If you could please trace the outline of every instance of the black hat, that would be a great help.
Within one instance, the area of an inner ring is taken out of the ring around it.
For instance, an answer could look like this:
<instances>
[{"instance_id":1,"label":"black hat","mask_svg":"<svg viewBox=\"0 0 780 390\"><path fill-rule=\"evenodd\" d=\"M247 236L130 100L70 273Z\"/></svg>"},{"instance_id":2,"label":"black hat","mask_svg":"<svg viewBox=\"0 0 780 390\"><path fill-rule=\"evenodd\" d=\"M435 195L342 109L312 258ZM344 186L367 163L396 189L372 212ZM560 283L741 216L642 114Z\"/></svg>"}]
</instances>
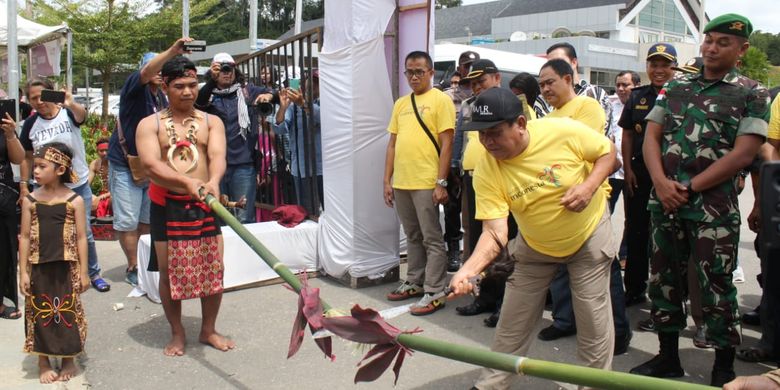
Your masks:
<instances>
[{"instance_id":1,"label":"black hat","mask_svg":"<svg viewBox=\"0 0 780 390\"><path fill-rule=\"evenodd\" d=\"M493 127L507 120L513 120L523 114L523 109L522 104L518 97L508 89L500 88L490 88L479 95L472 105L472 110L471 121L464 125L464 131L482 130Z\"/></svg>"},{"instance_id":2,"label":"black hat","mask_svg":"<svg viewBox=\"0 0 780 390\"><path fill-rule=\"evenodd\" d=\"M462 53L459 55L458 65L469 64L480 59L480 58L479 54L473 51L466 51Z\"/></svg>"},{"instance_id":3,"label":"black hat","mask_svg":"<svg viewBox=\"0 0 780 390\"><path fill-rule=\"evenodd\" d=\"M468 81L476 79L480 77L484 74L491 74L498 73L498 69L493 62L487 59L480 59L472 64L466 77L462 77L462 81Z\"/></svg>"},{"instance_id":4,"label":"black hat","mask_svg":"<svg viewBox=\"0 0 780 390\"><path fill-rule=\"evenodd\" d=\"M685 65L677 67L673 66L671 69L688 74L692 74L699 73L704 66L702 57L695 57L687 61Z\"/></svg>"}]
</instances>

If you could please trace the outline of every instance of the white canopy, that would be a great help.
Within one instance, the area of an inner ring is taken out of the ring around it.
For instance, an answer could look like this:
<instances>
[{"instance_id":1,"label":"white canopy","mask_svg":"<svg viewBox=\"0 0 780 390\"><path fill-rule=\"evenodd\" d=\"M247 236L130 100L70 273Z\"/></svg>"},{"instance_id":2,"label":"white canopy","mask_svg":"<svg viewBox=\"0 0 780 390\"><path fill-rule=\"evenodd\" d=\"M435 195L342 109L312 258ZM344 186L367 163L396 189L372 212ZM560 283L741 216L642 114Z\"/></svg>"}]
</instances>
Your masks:
<instances>
[{"instance_id":1,"label":"white canopy","mask_svg":"<svg viewBox=\"0 0 780 390\"><path fill-rule=\"evenodd\" d=\"M70 27L64 24L57 26L47 26L28 20L17 15L17 43L20 51L24 51L36 45L60 38L65 38ZM8 37L6 0L0 0L0 46L7 46Z\"/></svg>"}]
</instances>

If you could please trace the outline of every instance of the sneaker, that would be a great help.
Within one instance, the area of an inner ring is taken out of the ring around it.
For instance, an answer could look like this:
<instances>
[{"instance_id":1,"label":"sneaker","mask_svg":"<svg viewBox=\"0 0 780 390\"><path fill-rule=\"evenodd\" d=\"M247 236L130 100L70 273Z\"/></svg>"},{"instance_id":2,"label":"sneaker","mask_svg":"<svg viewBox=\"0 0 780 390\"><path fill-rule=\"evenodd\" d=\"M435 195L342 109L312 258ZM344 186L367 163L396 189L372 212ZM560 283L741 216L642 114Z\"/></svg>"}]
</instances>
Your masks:
<instances>
[{"instance_id":1,"label":"sneaker","mask_svg":"<svg viewBox=\"0 0 780 390\"><path fill-rule=\"evenodd\" d=\"M103 279L99 276L98 276L91 280L92 287L93 286L97 291L102 292L107 292L109 291L111 286Z\"/></svg>"},{"instance_id":2,"label":"sneaker","mask_svg":"<svg viewBox=\"0 0 780 390\"><path fill-rule=\"evenodd\" d=\"M744 283L745 281L745 277L743 268L739 265L734 271L732 275L733 275L733 282L736 283Z\"/></svg>"},{"instance_id":3,"label":"sneaker","mask_svg":"<svg viewBox=\"0 0 780 390\"><path fill-rule=\"evenodd\" d=\"M410 298L422 296L424 295L424 291L421 286L404 281L398 288L390 293L386 296L388 300L393 301L398 301L405 300Z\"/></svg>"},{"instance_id":4,"label":"sneaker","mask_svg":"<svg viewBox=\"0 0 780 390\"><path fill-rule=\"evenodd\" d=\"M137 268L132 269L134 270L126 270L126 274L125 281L129 284L134 287L138 285L138 278L137 274L138 274Z\"/></svg>"},{"instance_id":5,"label":"sneaker","mask_svg":"<svg viewBox=\"0 0 780 390\"><path fill-rule=\"evenodd\" d=\"M445 306L445 298L433 299L432 300L433 294L429 293L423 296L418 302L410 307L410 314L418 316L427 315L432 313L441 309Z\"/></svg>"},{"instance_id":6,"label":"sneaker","mask_svg":"<svg viewBox=\"0 0 780 390\"><path fill-rule=\"evenodd\" d=\"M649 319L643 320L638 322L638 329L646 331L652 332L656 331L654 322L652 318L647 318Z\"/></svg>"},{"instance_id":7,"label":"sneaker","mask_svg":"<svg viewBox=\"0 0 780 390\"><path fill-rule=\"evenodd\" d=\"M704 349L713 347L713 345L707 341L704 326L698 326L695 334L693 338L693 344L698 348L702 348Z\"/></svg>"}]
</instances>

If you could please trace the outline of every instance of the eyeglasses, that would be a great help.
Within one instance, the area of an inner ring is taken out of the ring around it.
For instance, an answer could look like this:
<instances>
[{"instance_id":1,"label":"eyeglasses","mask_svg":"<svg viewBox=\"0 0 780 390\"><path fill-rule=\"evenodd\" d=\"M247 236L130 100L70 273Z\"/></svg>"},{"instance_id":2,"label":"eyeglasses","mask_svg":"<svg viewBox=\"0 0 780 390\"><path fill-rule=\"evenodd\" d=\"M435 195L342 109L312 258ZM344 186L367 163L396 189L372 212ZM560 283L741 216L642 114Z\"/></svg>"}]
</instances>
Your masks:
<instances>
[{"instance_id":1,"label":"eyeglasses","mask_svg":"<svg viewBox=\"0 0 780 390\"><path fill-rule=\"evenodd\" d=\"M408 69L404 71L404 74L409 78L416 76L416 77L420 78L424 76L428 70L426 69Z\"/></svg>"}]
</instances>

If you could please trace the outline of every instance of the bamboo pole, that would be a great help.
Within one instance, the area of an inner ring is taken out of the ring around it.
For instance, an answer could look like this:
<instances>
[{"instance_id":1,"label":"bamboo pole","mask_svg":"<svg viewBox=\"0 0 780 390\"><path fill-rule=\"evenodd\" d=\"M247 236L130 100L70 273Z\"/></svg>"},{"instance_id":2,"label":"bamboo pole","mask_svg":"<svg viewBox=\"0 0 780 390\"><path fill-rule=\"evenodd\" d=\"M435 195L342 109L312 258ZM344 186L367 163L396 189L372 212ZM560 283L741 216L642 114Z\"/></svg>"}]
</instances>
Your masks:
<instances>
[{"instance_id":1,"label":"bamboo pole","mask_svg":"<svg viewBox=\"0 0 780 390\"><path fill-rule=\"evenodd\" d=\"M658 378L648 377L569 364L545 361L491 351L480 348L460 345L413 334L401 334L397 339L399 343L413 350L480 366L517 374L521 374L584 386L588 386L608 390L654 390L658 389L673 390L708 390L716 388L703 385ZM219 202L215 197L209 194L206 198L207 205L242 238L276 273L296 291L300 291L302 285L299 279L282 263L227 210ZM330 311L331 307L321 298L324 312Z\"/></svg>"}]
</instances>

